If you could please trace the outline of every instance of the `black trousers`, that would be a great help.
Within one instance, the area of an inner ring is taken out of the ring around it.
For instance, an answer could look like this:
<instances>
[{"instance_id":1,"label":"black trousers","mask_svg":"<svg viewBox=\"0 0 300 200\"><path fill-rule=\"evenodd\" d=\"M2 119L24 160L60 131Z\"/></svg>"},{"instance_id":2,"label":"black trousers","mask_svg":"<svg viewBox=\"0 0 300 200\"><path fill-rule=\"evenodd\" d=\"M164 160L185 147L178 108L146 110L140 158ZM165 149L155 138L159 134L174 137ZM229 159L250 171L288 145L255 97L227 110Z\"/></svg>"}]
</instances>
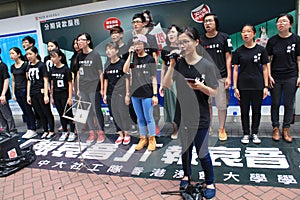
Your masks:
<instances>
[{"instance_id":1,"label":"black trousers","mask_svg":"<svg viewBox=\"0 0 300 200\"><path fill-rule=\"evenodd\" d=\"M41 93L37 93L39 94L32 95L31 98L31 102L34 109L38 114L40 117L44 131L45 132L54 132L54 117L51 110L50 103L50 102L47 104L44 103L44 95ZM49 125L50 130L48 130L48 123Z\"/></svg>"},{"instance_id":2,"label":"black trousers","mask_svg":"<svg viewBox=\"0 0 300 200\"><path fill-rule=\"evenodd\" d=\"M263 99L263 90L240 90L240 101L241 117L242 127L244 135L249 135L250 133L250 121L249 117L250 105L252 105L252 121L251 130L252 134L258 134L259 124L260 126L261 114L261 107Z\"/></svg>"},{"instance_id":3,"label":"black trousers","mask_svg":"<svg viewBox=\"0 0 300 200\"><path fill-rule=\"evenodd\" d=\"M64 111L66 106L66 110L69 110L65 115L69 117L73 118L73 116L72 109L68 109L72 106L67 105L67 108L66 105L68 97L68 92L55 92L53 93L54 103L55 105L60 117L60 121L62 125L63 129L63 132L68 132L67 126L69 123L70 128L70 132L74 132L75 126L74 122L71 120L64 117L63 116Z\"/></svg>"}]
</instances>

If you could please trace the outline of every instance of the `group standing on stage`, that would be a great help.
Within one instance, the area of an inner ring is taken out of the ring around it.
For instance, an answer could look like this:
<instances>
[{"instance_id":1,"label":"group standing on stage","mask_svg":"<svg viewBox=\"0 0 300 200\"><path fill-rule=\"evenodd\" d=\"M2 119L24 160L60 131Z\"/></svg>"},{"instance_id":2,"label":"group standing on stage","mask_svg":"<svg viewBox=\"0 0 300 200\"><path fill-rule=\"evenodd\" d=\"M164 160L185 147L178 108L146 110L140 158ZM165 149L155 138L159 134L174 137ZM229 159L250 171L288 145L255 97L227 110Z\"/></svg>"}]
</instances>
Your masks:
<instances>
[{"instance_id":1,"label":"group standing on stage","mask_svg":"<svg viewBox=\"0 0 300 200\"><path fill-rule=\"evenodd\" d=\"M149 34L155 25L149 10L145 10L132 16L132 36L127 43L123 42L123 30L119 25L110 30L111 41L105 45L106 61L103 66L99 53L94 48L91 35L84 33L79 34L72 43L74 51L68 67L66 56L60 49L57 41L51 40L47 43L48 55L42 60L36 47L34 39L28 36L23 39L22 44L27 56L23 56L19 47L12 47L9 52L11 58L14 62L10 69L12 78L12 87L10 93L8 67L0 59L0 124L6 132L17 133L9 102L11 98L18 102L27 125L27 131L21 138L29 139L38 135L37 130L41 124L43 131L40 137L44 139L51 139L57 134L54 129L54 117L51 110L51 104L55 105L59 114L62 130L59 141L75 141L78 136L78 132L86 128L89 132L86 143L101 143L105 141L104 118L101 108L101 98L107 104L118 135L114 143L127 145L131 142L130 130L132 126L138 125L139 141L134 150L140 151L146 146L148 151L154 151L156 147L156 137L160 136L158 95L164 98L164 121L173 124L172 140L179 137L182 145L182 159L184 176L180 184L181 190L189 184L191 173L191 159L193 146L195 146L205 174L206 189L205 193L206 199L215 196L214 173L208 147L209 134L212 130L212 107L214 99L217 107L219 124L218 135L220 141L227 141L227 135L225 127L229 100L228 90L232 86L240 105L243 136L241 142L245 145L251 141L256 144L260 144L259 129L262 102L271 91L271 116L273 131L272 139L279 142L282 133L285 142L292 142L290 131L296 92L300 84L300 37L292 32L293 18L290 14L280 14L275 22L279 33L270 38L265 48L255 42L256 30L252 24L245 24L241 30L241 36L244 43L234 51L228 34L219 31L219 20L216 14L208 13L203 18L204 34L200 35L196 28L191 27L181 28L173 23L167 30L166 37L167 44L160 52L154 35ZM74 116L72 110L73 99L92 103L85 124L78 124L71 120ZM281 133L279 118L279 108L283 92L284 115ZM161 57L162 64L160 84L157 80L157 68ZM252 111L251 127L249 117L250 107Z\"/></svg>"}]
</instances>

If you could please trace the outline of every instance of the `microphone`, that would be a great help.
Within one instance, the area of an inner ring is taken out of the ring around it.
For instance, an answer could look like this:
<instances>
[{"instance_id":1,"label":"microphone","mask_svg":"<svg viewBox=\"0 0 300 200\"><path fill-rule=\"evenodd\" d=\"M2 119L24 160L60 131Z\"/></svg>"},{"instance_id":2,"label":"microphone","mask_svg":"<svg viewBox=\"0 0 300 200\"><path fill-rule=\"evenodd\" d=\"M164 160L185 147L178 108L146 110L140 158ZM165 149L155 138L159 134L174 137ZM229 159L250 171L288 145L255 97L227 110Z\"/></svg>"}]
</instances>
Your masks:
<instances>
[{"instance_id":1,"label":"microphone","mask_svg":"<svg viewBox=\"0 0 300 200\"><path fill-rule=\"evenodd\" d=\"M134 56L135 52L133 51L131 52L130 53L130 68L134 68Z\"/></svg>"}]
</instances>

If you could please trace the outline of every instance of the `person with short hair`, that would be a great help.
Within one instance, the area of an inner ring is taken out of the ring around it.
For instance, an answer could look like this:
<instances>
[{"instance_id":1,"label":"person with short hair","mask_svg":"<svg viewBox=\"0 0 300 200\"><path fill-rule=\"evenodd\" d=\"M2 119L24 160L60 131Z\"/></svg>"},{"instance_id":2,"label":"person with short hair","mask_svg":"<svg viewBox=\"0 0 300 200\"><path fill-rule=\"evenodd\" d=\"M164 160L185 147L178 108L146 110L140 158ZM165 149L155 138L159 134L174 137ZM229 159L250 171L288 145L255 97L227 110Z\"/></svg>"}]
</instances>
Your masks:
<instances>
[{"instance_id":1,"label":"person with short hair","mask_svg":"<svg viewBox=\"0 0 300 200\"><path fill-rule=\"evenodd\" d=\"M232 63L231 64L232 56L231 54L232 48L231 40L228 34L219 31L219 20L216 14L210 13L206 13L203 18L203 29L205 30L205 34L201 35L201 44L204 48L209 54L217 66L220 72L218 93L216 97L209 97L211 121L213 117L212 105L214 100L215 100L218 111L219 128L218 133L220 142L227 140L227 134L225 129L225 125L227 114L227 109L229 101L229 92L228 90L231 85ZM212 127L210 127L211 131L212 133Z\"/></svg>"}]
</instances>

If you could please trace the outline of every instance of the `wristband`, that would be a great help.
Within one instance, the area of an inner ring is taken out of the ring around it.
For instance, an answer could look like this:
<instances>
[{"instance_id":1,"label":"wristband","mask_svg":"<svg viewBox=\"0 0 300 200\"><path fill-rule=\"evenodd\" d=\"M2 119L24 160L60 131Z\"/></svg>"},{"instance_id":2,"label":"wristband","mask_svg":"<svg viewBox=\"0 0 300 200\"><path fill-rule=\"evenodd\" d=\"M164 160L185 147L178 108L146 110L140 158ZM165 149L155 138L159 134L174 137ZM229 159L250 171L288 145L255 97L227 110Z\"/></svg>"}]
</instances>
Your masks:
<instances>
[{"instance_id":1,"label":"wristband","mask_svg":"<svg viewBox=\"0 0 300 200\"><path fill-rule=\"evenodd\" d=\"M268 89L268 86L265 86L263 87Z\"/></svg>"},{"instance_id":2,"label":"wristband","mask_svg":"<svg viewBox=\"0 0 300 200\"><path fill-rule=\"evenodd\" d=\"M157 97L157 94L153 94L154 97Z\"/></svg>"}]
</instances>

